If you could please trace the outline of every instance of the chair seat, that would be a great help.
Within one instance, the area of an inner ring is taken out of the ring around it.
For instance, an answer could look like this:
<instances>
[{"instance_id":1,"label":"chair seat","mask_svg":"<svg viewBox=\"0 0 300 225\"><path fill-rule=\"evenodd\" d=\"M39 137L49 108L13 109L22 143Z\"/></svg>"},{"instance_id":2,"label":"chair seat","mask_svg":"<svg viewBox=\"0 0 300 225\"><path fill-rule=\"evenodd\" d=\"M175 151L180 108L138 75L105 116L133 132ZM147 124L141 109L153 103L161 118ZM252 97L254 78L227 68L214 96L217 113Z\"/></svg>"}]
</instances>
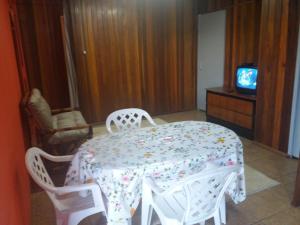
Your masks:
<instances>
[{"instance_id":1,"label":"chair seat","mask_svg":"<svg viewBox=\"0 0 300 225\"><path fill-rule=\"evenodd\" d=\"M84 197L80 196L80 193L76 192L72 193L66 194L65 195L57 196L57 199L59 199L59 204L60 208L59 208L62 213L69 213L86 209L94 207L94 203L92 194L89 191L88 194Z\"/></svg>"},{"instance_id":2,"label":"chair seat","mask_svg":"<svg viewBox=\"0 0 300 225\"><path fill-rule=\"evenodd\" d=\"M53 128L56 129L60 129L64 128L73 127L84 125L88 125L87 124L80 111L73 111L69 112L66 112L55 115L52 116L53 122ZM57 144L64 143L79 139L88 136L89 132L90 131L86 128L82 129L73 130L65 131L61 131L57 132L49 138L48 142L51 144Z\"/></svg>"}]
</instances>

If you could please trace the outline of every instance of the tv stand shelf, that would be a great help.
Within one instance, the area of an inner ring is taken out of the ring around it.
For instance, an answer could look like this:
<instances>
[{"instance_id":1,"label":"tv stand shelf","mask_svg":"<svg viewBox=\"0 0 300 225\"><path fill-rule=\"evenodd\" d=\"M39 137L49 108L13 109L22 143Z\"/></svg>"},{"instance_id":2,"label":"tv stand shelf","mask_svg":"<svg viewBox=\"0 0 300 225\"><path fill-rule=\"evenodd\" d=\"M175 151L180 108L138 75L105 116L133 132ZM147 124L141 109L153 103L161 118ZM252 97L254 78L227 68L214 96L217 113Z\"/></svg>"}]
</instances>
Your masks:
<instances>
[{"instance_id":1,"label":"tv stand shelf","mask_svg":"<svg viewBox=\"0 0 300 225\"><path fill-rule=\"evenodd\" d=\"M238 135L243 136L250 139L254 138L255 113L256 101L256 96L253 96L241 94L234 91L229 91L221 87L211 88L207 89L207 100L206 109L207 121L219 124L229 128L235 131Z\"/></svg>"}]
</instances>

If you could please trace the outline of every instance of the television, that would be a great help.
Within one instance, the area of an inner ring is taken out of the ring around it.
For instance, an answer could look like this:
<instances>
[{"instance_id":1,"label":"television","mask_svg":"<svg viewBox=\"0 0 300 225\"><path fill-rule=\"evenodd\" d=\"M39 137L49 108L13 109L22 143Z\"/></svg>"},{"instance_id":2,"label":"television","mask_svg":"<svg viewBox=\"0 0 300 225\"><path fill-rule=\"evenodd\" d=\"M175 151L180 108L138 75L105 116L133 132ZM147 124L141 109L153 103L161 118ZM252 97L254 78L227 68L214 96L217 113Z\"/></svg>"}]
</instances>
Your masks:
<instances>
[{"instance_id":1,"label":"television","mask_svg":"<svg viewBox=\"0 0 300 225\"><path fill-rule=\"evenodd\" d=\"M258 71L257 67L252 64L245 64L237 67L236 74L236 88L237 92L244 94L252 95L256 95L258 73Z\"/></svg>"}]
</instances>

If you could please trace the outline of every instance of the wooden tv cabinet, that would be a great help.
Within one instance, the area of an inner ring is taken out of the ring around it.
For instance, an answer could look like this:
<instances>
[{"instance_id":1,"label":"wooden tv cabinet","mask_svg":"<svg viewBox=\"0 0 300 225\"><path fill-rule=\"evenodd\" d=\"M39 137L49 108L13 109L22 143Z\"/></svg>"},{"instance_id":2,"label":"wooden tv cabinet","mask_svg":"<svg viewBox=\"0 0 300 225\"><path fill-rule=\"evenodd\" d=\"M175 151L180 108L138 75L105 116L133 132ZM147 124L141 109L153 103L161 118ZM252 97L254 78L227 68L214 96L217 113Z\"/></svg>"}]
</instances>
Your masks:
<instances>
[{"instance_id":1,"label":"wooden tv cabinet","mask_svg":"<svg viewBox=\"0 0 300 225\"><path fill-rule=\"evenodd\" d=\"M229 128L235 131L239 135L250 139L254 138L255 113L256 101L256 96L252 96L240 94L234 91L228 91L220 86L216 88L211 88L207 89L207 96L206 111L207 121L219 124Z\"/></svg>"}]
</instances>

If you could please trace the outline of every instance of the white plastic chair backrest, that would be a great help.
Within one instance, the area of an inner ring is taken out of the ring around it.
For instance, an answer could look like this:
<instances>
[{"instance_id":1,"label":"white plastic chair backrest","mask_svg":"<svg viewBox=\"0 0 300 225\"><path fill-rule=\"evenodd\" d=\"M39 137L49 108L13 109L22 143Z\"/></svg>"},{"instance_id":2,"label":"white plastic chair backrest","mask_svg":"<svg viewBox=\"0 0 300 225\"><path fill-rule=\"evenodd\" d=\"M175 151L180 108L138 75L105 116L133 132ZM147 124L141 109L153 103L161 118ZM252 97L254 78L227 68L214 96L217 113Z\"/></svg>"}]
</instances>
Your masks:
<instances>
[{"instance_id":1,"label":"white plastic chair backrest","mask_svg":"<svg viewBox=\"0 0 300 225\"><path fill-rule=\"evenodd\" d=\"M238 166L228 166L226 167L221 167L213 171L201 172L197 174L192 175L181 181L177 182L175 185L164 191L155 184L151 178L146 178L146 183L150 184L152 190L157 193L162 197L172 196L175 193L179 191L183 191L187 199L186 208L184 215L181 222L185 224L193 224L199 222L201 222L203 218L208 218L212 217L214 212L219 209L223 195L232 181L237 175L236 170L237 172ZM154 200L153 196L149 196L149 198L152 202Z\"/></svg>"},{"instance_id":2,"label":"white plastic chair backrest","mask_svg":"<svg viewBox=\"0 0 300 225\"><path fill-rule=\"evenodd\" d=\"M42 157L50 160L53 156L45 152L38 148L34 147L33 147L29 149L28 149L25 156L25 161L26 167L28 171L33 179L39 186L45 190L55 206L58 207L59 201L56 197L55 191L56 192L58 188L54 186L54 184L47 171L42 160Z\"/></svg>"},{"instance_id":3,"label":"white plastic chair backrest","mask_svg":"<svg viewBox=\"0 0 300 225\"><path fill-rule=\"evenodd\" d=\"M123 109L112 112L107 118L106 121L106 125L107 129L110 133L114 133L113 132L111 128L112 122L116 127L118 131L123 130L127 130L137 128L139 128L141 125L143 117L147 119L151 125L155 126L156 124L155 123L149 114L145 111L141 109L135 108L130 108L126 109Z\"/></svg>"},{"instance_id":4,"label":"white plastic chair backrest","mask_svg":"<svg viewBox=\"0 0 300 225\"><path fill-rule=\"evenodd\" d=\"M182 220L186 223L194 223L194 221L199 222L203 218L209 218L213 216L212 214L218 210L220 206L222 198L231 182L236 177L237 173L231 168L227 169L225 167L223 171L219 171L203 176L195 177L187 180L183 186L183 189L187 197L187 206L185 214Z\"/></svg>"}]
</instances>

